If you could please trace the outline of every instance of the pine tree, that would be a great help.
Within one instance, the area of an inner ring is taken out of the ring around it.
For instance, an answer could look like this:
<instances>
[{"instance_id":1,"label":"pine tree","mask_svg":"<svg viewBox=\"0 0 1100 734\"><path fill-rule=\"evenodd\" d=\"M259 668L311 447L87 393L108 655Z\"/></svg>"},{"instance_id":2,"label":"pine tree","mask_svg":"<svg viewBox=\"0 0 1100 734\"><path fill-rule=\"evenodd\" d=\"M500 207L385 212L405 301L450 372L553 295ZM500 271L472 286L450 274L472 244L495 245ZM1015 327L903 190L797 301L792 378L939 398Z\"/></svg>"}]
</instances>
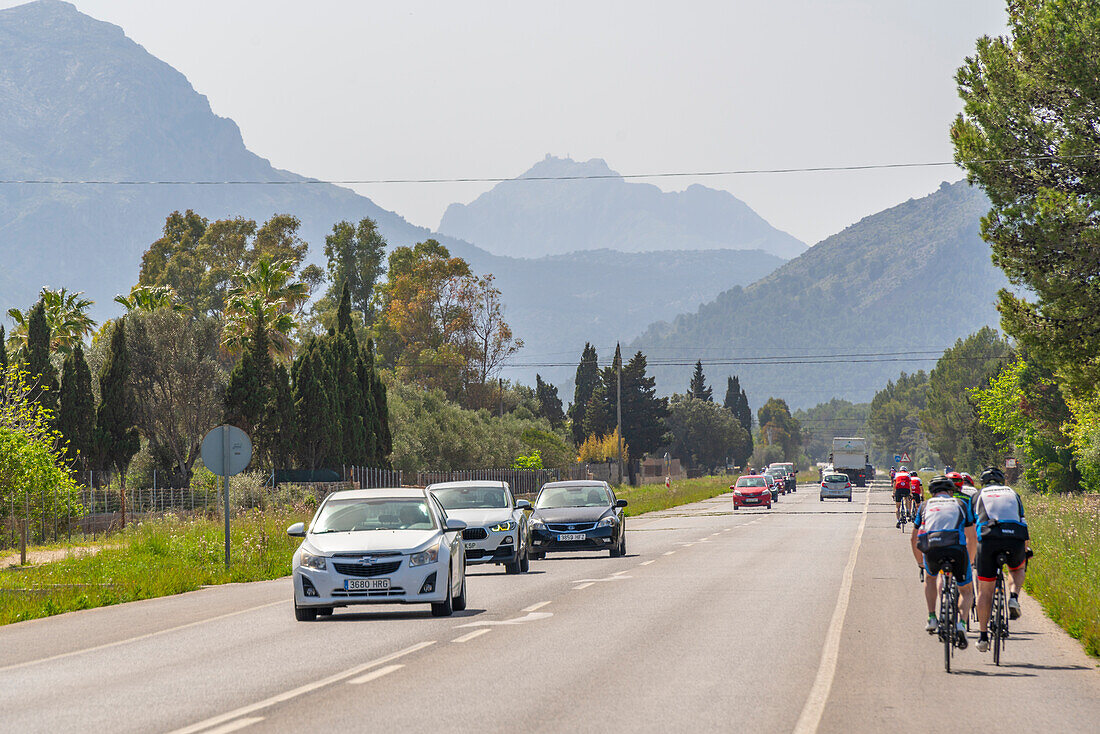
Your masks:
<instances>
[{"instance_id":1,"label":"pine tree","mask_svg":"<svg viewBox=\"0 0 1100 734\"><path fill-rule=\"evenodd\" d=\"M36 387L32 394L32 398L40 407L50 411L55 417L58 405L58 385L56 371L50 359L51 332L46 318L44 303L40 300L32 309L28 322L27 333L27 343L25 355L25 367L31 381Z\"/></svg>"},{"instance_id":2,"label":"pine tree","mask_svg":"<svg viewBox=\"0 0 1100 734\"><path fill-rule=\"evenodd\" d=\"M591 344L586 342L576 373L574 398L569 410L569 417L572 423L572 432L575 445L580 446L588 435L585 429L585 417L589 401L600 379L600 375L597 352Z\"/></svg>"},{"instance_id":3,"label":"pine tree","mask_svg":"<svg viewBox=\"0 0 1100 734\"><path fill-rule=\"evenodd\" d=\"M622 416L623 438L631 446L634 456L639 458L644 454L654 452L663 443L664 420L668 414L667 399L657 397L655 387L655 378L646 375L647 359L639 350L622 369Z\"/></svg>"},{"instance_id":4,"label":"pine tree","mask_svg":"<svg viewBox=\"0 0 1100 734\"><path fill-rule=\"evenodd\" d=\"M751 434L752 428L752 413L744 389L741 387L737 376L728 376L727 389L724 401L724 407L731 411L745 430Z\"/></svg>"},{"instance_id":5,"label":"pine tree","mask_svg":"<svg viewBox=\"0 0 1100 734\"><path fill-rule=\"evenodd\" d=\"M263 423L270 399L274 363L270 353L270 341L262 319L256 318L246 349L230 374L224 396L225 422L240 428L255 441L258 455L265 457L270 454L271 438Z\"/></svg>"},{"instance_id":6,"label":"pine tree","mask_svg":"<svg viewBox=\"0 0 1100 734\"><path fill-rule=\"evenodd\" d=\"M536 374L536 397L539 407L538 414L548 420L553 428L558 428L563 424L565 417L561 400L559 396L557 387L542 380L540 375Z\"/></svg>"},{"instance_id":7,"label":"pine tree","mask_svg":"<svg viewBox=\"0 0 1100 734\"><path fill-rule=\"evenodd\" d=\"M95 449L102 468L115 471L120 478L120 489L122 525L126 525L125 481L130 462L140 447L129 381L130 376L129 355L126 344L124 319L119 319L112 330L109 350L99 372L100 394L100 404L96 412Z\"/></svg>"},{"instance_id":8,"label":"pine tree","mask_svg":"<svg viewBox=\"0 0 1100 734\"><path fill-rule=\"evenodd\" d=\"M59 401L58 429L67 444L65 452L66 462L71 469L87 468L93 452L96 415L90 370L86 361L81 344L77 344L64 361Z\"/></svg>"},{"instance_id":9,"label":"pine tree","mask_svg":"<svg viewBox=\"0 0 1100 734\"><path fill-rule=\"evenodd\" d=\"M712 388L707 386L700 359L696 364L689 386L688 391L689 396L694 398L712 402Z\"/></svg>"}]
</instances>

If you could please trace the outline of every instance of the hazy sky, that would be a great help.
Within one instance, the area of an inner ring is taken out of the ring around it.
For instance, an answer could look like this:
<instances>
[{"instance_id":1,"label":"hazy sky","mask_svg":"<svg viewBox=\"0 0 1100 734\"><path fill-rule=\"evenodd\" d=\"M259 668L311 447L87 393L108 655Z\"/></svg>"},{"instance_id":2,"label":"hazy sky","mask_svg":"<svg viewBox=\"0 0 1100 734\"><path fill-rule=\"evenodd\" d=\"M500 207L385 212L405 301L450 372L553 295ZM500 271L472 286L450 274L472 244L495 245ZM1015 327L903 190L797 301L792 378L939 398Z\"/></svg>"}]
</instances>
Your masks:
<instances>
[{"instance_id":1,"label":"hazy sky","mask_svg":"<svg viewBox=\"0 0 1100 734\"><path fill-rule=\"evenodd\" d=\"M217 113L237 121L247 146L279 167L322 179L516 176L548 153L582 159L601 157L622 174L951 160L947 126L960 108L952 75L979 35L1004 32L1004 0L810 0L615 2L557 0L546 2L304 0L75 0L79 10L121 26L132 39L185 74ZM811 244L867 215L963 176L955 167L911 170L742 176L699 180L743 199L774 225ZM448 202L471 200L490 185L403 184L356 187L363 195L423 226L435 228ZM684 189L692 179L651 179L664 190Z\"/></svg>"}]
</instances>

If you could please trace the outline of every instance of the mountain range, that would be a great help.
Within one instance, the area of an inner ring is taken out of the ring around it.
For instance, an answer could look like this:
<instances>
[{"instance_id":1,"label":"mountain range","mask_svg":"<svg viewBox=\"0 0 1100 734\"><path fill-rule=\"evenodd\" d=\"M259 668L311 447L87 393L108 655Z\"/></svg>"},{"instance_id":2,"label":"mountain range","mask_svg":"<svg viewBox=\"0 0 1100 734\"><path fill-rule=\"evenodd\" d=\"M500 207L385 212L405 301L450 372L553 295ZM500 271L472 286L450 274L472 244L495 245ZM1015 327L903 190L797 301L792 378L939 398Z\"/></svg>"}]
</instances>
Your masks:
<instances>
[{"instance_id":1,"label":"mountain range","mask_svg":"<svg viewBox=\"0 0 1100 734\"><path fill-rule=\"evenodd\" d=\"M625 180L600 158L581 162L549 155L514 180L501 182L469 204L450 204L440 221L439 232L476 243L494 253L518 257L534 257L593 249L610 249L625 252L673 250L756 249L787 259L802 253L807 245L774 227L730 193L695 184L680 192L665 192L653 185Z\"/></svg>"},{"instance_id":2,"label":"mountain range","mask_svg":"<svg viewBox=\"0 0 1100 734\"><path fill-rule=\"evenodd\" d=\"M40 0L0 11L0 182L0 270L0 309L29 307L42 286L82 291L96 302L91 314L100 321L118 313L112 298L136 283L142 252L159 236L167 213L190 208L210 219L240 216L262 221L279 212L297 215L314 261L321 257L324 237L336 221L372 217L392 248L435 237L479 272L495 274L513 331L528 345L519 360L551 353L580 353L584 343L628 339L654 321L694 308L734 284L749 284L783 264L785 258L753 248L758 240L744 239L745 249L684 250L683 243L665 238L653 252L621 254L607 250L583 251L579 242L571 251L537 259L496 254L456 237L419 227L352 191L281 170L246 148L235 122L213 114L207 98L195 91L184 75L158 59L114 25L91 18L61 0ZM762 221L738 201L743 218L759 228ZM535 367L508 376L534 382ZM214 185L195 183L213 181L269 182ZM124 181L177 183L128 184Z\"/></svg>"},{"instance_id":3,"label":"mountain range","mask_svg":"<svg viewBox=\"0 0 1100 734\"><path fill-rule=\"evenodd\" d=\"M1001 271L993 266L988 245L979 237L979 219L990 207L984 193L964 182L942 183L938 191L867 217L828 238L748 287L733 287L693 312L650 327L629 346L650 355L659 383L666 392L685 392L694 359L702 359L717 394L724 389L726 374L737 374L754 407L771 396L786 397L792 408L809 406L836 397L866 403L884 383L903 370L931 369L941 352L958 338L999 321L994 302L996 292L1009 284Z\"/></svg>"}]
</instances>

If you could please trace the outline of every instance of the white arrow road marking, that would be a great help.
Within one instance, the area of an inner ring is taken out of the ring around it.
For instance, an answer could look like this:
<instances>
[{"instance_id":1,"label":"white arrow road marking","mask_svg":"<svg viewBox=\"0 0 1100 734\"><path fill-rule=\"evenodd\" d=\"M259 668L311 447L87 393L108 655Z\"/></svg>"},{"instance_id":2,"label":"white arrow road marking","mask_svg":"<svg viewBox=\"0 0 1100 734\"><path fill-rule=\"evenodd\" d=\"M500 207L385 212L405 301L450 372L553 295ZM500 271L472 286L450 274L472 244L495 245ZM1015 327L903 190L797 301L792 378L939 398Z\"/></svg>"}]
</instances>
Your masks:
<instances>
[{"instance_id":1,"label":"white arrow road marking","mask_svg":"<svg viewBox=\"0 0 1100 734\"><path fill-rule=\"evenodd\" d=\"M491 621L477 621L458 626L456 629L468 627L495 626L524 624L523 623L545 619L553 616L553 614L548 612L534 612L526 614L524 617L520 617L507 620Z\"/></svg>"},{"instance_id":2,"label":"white arrow road marking","mask_svg":"<svg viewBox=\"0 0 1100 734\"><path fill-rule=\"evenodd\" d=\"M405 666L401 664L395 664L374 670L364 675L348 681L348 685L360 685L374 680L400 669Z\"/></svg>"},{"instance_id":3,"label":"white arrow road marking","mask_svg":"<svg viewBox=\"0 0 1100 734\"><path fill-rule=\"evenodd\" d=\"M482 627L482 628L472 631L452 640L455 643L464 643L476 638L491 631L489 627Z\"/></svg>"}]
</instances>

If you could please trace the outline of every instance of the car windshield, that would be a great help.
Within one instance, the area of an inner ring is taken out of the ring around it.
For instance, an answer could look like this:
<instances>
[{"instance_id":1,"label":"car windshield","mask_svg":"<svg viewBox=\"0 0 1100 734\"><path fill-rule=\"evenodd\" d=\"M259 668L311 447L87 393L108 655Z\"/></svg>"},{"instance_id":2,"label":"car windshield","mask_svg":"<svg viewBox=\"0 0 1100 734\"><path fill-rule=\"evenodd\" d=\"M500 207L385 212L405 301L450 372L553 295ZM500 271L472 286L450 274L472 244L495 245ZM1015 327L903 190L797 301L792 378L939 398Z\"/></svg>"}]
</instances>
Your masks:
<instances>
[{"instance_id":1,"label":"car windshield","mask_svg":"<svg viewBox=\"0 0 1100 734\"><path fill-rule=\"evenodd\" d=\"M834 474L830 475L826 475L825 481L829 483L848 482L848 478L846 475L838 474Z\"/></svg>"},{"instance_id":2,"label":"car windshield","mask_svg":"<svg viewBox=\"0 0 1100 734\"><path fill-rule=\"evenodd\" d=\"M424 499L412 498L379 498L375 499L345 499L331 500L323 506L313 524L312 533L319 533L382 530L432 530L437 526Z\"/></svg>"},{"instance_id":3,"label":"car windshield","mask_svg":"<svg viewBox=\"0 0 1100 734\"><path fill-rule=\"evenodd\" d=\"M762 487L766 486L766 481L760 477L743 477L738 479L736 486L739 487Z\"/></svg>"},{"instance_id":4,"label":"car windshield","mask_svg":"<svg viewBox=\"0 0 1100 734\"><path fill-rule=\"evenodd\" d=\"M606 488L597 486L577 486L575 487L549 487L542 490L539 495L536 502L536 508L547 509L574 507L605 507L611 504L610 494Z\"/></svg>"},{"instance_id":5,"label":"car windshield","mask_svg":"<svg viewBox=\"0 0 1100 734\"><path fill-rule=\"evenodd\" d=\"M481 509L490 509L505 508L509 506L506 491L501 487L486 486L488 487L460 487L433 489L432 492L437 498L446 510Z\"/></svg>"}]
</instances>

